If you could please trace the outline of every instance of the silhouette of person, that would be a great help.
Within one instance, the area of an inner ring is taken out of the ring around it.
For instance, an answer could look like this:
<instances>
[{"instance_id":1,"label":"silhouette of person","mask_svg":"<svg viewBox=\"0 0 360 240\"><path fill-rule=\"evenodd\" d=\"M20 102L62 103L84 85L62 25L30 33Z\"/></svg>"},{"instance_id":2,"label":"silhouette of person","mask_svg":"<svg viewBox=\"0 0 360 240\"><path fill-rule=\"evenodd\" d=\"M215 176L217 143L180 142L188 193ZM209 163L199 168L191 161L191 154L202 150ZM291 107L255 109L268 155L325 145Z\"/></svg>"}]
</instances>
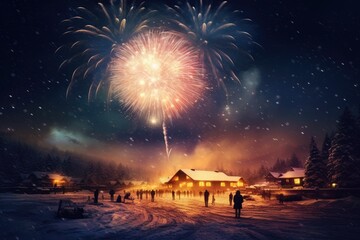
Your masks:
<instances>
[{"instance_id":1,"label":"silhouette of person","mask_svg":"<svg viewBox=\"0 0 360 240\"><path fill-rule=\"evenodd\" d=\"M115 192L112 188L109 192L111 201L114 201L114 196Z\"/></svg>"},{"instance_id":2,"label":"silhouette of person","mask_svg":"<svg viewBox=\"0 0 360 240\"><path fill-rule=\"evenodd\" d=\"M279 204L283 204L284 202L284 194L280 193L282 194L279 194L278 198L279 202Z\"/></svg>"},{"instance_id":3,"label":"silhouette of person","mask_svg":"<svg viewBox=\"0 0 360 240\"><path fill-rule=\"evenodd\" d=\"M234 201L234 207L233 207L235 210L235 218L240 218L240 215L242 207L243 200L243 196L241 195L239 190L237 190L235 195L233 199Z\"/></svg>"},{"instance_id":4,"label":"silhouette of person","mask_svg":"<svg viewBox=\"0 0 360 240\"><path fill-rule=\"evenodd\" d=\"M150 194L151 196L151 201L154 202L155 192L153 189Z\"/></svg>"},{"instance_id":5,"label":"silhouette of person","mask_svg":"<svg viewBox=\"0 0 360 240\"><path fill-rule=\"evenodd\" d=\"M99 191L97 188L94 192L94 203L97 204L98 202Z\"/></svg>"},{"instance_id":6,"label":"silhouette of person","mask_svg":"<svg viewBox=\"0 0 360 240\"><path fill-rule=\"evenodd\" d=\"M172 200L175 200L175 192L176 191L172 190Z\"/></svg>"},{"instance_id":7,"label":"silhouette of person","mask_svg":"<svg viewBox=\"0 0 360 240\"><path fill-rule=\"evenodd\" d=\"M209 192L206 190L205 189L204 195L205 207L208 207L209 196Z\"/></svg>"},{"instance_id":8,"label":"silhouette of person","mask_svg":"<svg viewBox=\"0 0 360 240\"><path fill-rule=\"evenodd\" d=\"M213 193L212 196L212 205L215 205L215 197Z\"/></svg>"},{"instance_id":9,"label":"silhouette of person","mask_svg":"<svg viewBox=\"0 0 360 240\"><path fill-rule=\"evenodd\" d=\"M118 195L116 201L117 203L121 203L121 197L122 196Z\"/></svg>"},{"instance_id":10,"label":"silhouette of person","mask_svg":"<svg viewBox=\"0 0 360 240\"><path fill-rule=\"evenodd\" d=\"M232 192L230 192L229 197L229 202L230 206L232 206L233 196Z\"/></svg>"}]
</instances>

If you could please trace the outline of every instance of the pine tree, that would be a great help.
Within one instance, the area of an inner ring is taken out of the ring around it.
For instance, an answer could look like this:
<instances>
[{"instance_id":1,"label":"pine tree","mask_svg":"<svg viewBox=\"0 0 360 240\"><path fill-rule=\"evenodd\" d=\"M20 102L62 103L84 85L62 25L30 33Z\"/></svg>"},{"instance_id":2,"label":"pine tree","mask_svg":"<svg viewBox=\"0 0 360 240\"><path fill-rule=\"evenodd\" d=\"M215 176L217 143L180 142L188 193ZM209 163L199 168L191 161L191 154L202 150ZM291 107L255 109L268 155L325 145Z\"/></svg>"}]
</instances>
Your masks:
<instances>
[{"instance_id":1,"label":"pine tree","mask_svg":"<svg viewBox=\"0 0 360 240\"><path fill-rule=\"evenodd\" d=\"M331 138L330 138L327 133L324 138L324 139L320 155L322 160L322 165L320 165L320 169L319 170L320 172L322 177L326 183L329 183L328 178L328 171L327 166L328 164L329 152L331 145Z\"/></svg>"},{"instance_id":2,"label":"pine tree","mask_svg":"<svg viewBox=\"0 0 360 240\"><path fill-rule=\"evenodd\" d=\"M350 111L346 108L340 118L337 127L337 131L332 141L331 146L329 153L328 172L328 178L331 183L336 183L340 187L360 187L360 162L356 147L357 147L359 141L358 136L358 127L354 118Z\"/></svg>"},{"instance_id":3,"label":"pine tree","mask_svg":"<svg viewBox=\"0 0 360 240\"><path fill-rule=\"evenodd\" d=\"M295 153L293 153L290 159L289 159L287 164L289 168L290 167L301 168L302 166L302 164L299 159Z\"/></svg>"},{"instance_id":4,"label":"pine tree","mask_svg":"<svg viewBox=\"0 0 360 240\"><path fill-rule=\"evenodd\" d=\"M327 184L326 183L323 176L322 177L321 167L323 164L322 158L321 158L319 150L313 137L311 138L310 149L310 154L305 164L305 181L304 186L307 187L323 187Z\"/></svg>"}]
</instances>

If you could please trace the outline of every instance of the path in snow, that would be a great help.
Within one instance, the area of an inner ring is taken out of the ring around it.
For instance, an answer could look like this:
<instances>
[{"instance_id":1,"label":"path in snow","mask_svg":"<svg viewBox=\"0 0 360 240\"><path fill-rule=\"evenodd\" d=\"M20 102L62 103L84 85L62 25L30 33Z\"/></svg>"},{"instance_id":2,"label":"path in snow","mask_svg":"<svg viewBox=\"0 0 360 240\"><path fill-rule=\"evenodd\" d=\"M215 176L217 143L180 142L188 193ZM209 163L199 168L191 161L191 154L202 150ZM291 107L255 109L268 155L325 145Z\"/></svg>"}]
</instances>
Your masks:
<instances>
[{"instance_id":1,"label":"path in snow","mask_svg":"<svg viewBox=\"0 0 360 240\"><path fill-rule=\"evenodd\" d=\"M0 194L0 239L125 239L204 239L208 240L217 239L358 239L360 235L360 200L352 197L339 200L310 200L288 203L281 205L274 200L269 201L256 197L256 201L245 201L241 219L235 219L233 209L229 206L225 195L216 196L216 204L207 208L203 206L203 200L199 197L191 197L173 201L169 195L158 199L154 202L145 199L141 201L137 200L133 203L121 204L100 199L101 205L86 204L86 199L91 193L82 192L52 195ZM63 198L69 198L79 203L83 203L87 216L83 219L59 219L55 217L58 201Z\"/></svg>"}]
</instances>

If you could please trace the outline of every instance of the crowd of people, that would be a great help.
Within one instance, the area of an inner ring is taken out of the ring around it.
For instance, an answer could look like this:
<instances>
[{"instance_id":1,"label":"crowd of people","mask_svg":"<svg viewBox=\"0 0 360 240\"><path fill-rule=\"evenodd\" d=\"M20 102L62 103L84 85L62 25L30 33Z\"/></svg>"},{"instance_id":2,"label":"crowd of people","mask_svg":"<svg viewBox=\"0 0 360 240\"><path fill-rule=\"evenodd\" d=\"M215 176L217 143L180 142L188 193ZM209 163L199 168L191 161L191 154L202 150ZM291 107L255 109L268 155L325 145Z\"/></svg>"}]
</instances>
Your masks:
<instances>
[{"instance_id":1,"label":"crowd of people","mask_svg":"<svg viewBox=\"0 0 360 240\"><path fill-rule=\"evenodd\" d=\"M132 192L136 195L136 199L141 201L144 197L147 201L150 196L151 202L155 202L155 197L163 197L164 193L170 193L170 191L158 190L144 190L140 189ZM237 190L235 194L231 192L229 194L229 205L235 209L235 217L240 218L242 206L244 199L239 190ZM192 191L176 191L172 190L171 192L172 200L176 200L176 195L180 201L182 193L184 197L192 197L196 194ZM123 190L123 197L119 193L115 202L120 203L124 203L126 199L134 201L135 198L131 196L131 192ZM204 192L200 191L199 196L204 198L205 207L209 207L209 203L210 193L207 189ZM98 204L99 194L99 189L97 189L93 192L94 196L93 198L94 204ZM114 189L109 190L110 201L114 202L114 197L116 193ZM215 193L211 193L211 204L215 206ZM217 194L225 194L225 192L219 192L218 190ZM102 193L102 199L104 199L104 195ZM88 201L91 199L88 197Z\"/></svg>"}]
</instances>

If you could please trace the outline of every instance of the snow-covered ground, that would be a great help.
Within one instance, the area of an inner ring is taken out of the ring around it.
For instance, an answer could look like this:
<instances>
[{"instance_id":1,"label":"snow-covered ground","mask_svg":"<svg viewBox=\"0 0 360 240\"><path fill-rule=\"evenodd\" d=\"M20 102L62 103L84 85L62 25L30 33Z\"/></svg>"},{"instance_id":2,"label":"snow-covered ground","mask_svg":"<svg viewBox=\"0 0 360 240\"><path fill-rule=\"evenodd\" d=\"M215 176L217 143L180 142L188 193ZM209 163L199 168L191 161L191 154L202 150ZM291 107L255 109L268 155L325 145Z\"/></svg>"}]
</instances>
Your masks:
<instances>
[{"instance_id":1,"label":"snow-covered ground","mask_svg":"<svg viewBox=\"0 0 360 240\"><path fill-rule=\"evenodd\" d=\"M0 193L0 239L141 239L204 239L208 240L217 239L360 239L360 199L353 197L335 200L307 200L280 205L276 200L264 200L259 197L255 196L255 201L247 201L243 203L242 218L235 220L233 209L229 206L226 195L216 196L216 204L204 207L203 199L199 197L183 197L179 200L172 201L170 195L166 195L161 198L156 198L154 202L145 199L141 201L137 200L133 203L116 203L100 197L100 205L86 203L87 196L92 196L90 192L41 195L13 194ZM62 219L55 217L59 199L69 198L76 202L84 205L86 217L82 219Z\"/></svg>"}]
</instances>

